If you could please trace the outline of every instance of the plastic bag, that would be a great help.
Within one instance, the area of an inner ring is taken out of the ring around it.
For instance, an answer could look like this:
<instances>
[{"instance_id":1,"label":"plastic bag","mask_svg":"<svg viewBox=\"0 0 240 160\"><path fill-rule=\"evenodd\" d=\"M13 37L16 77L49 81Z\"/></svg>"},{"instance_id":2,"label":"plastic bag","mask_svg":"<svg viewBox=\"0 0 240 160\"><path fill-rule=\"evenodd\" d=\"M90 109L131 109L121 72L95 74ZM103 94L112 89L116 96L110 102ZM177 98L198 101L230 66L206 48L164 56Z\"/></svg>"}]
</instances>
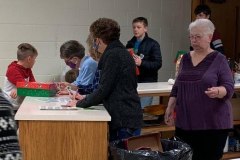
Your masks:
<instances>
[{"instance_id":1,"label":"plastic bag","mask_svg":"<svg viewBox=\"0 0 240 160\"><path fill-rule=\"evenodd\" d=\"M179 139L167 140L169 139L162 139L161 142L163 149L163 153L157 151L137 150L132 151L126 150L124 148L124 142L122 141L117 141L110 143L110 156L109 160L191 160L192 158L192 151L189 145L180 141Z\"/></svg>"}]
</instances>

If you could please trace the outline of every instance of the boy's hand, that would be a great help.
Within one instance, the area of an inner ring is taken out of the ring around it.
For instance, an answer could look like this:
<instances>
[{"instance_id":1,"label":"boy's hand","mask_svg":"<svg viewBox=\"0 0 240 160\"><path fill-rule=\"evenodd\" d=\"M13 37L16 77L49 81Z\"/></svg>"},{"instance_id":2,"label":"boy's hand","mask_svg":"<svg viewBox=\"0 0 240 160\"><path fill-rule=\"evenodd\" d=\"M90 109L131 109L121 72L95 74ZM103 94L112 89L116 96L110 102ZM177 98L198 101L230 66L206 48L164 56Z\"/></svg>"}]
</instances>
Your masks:
<instances>
[{"instance_id":1,"label":"boy's hand","mask_svg":"<svg viewBox=\"0 0 240 160\"><path fill-rule=\"evenodd\" d=\"M62 91L58 91L57 94L60 95L68 95L68 91L66 90L60 90Z\"/></svg>"},{"instance_id":2,"label":"boy's hand","mask_svg":"<svg viewBox=\"0 0 240 160\"><path fill-rule=\"evenodd\" d=\"M15 89L13 89L10 94L11 98L16 99L17 97L17 90Z\"/></svg>"},{"instance_id":3,"label":"boy's hand","mask_svg":"<svg viewBox=\"0 0 240 160\"><path fill-rule=\"evenodd\" d=\"M67 82L59 82L58 84L60 91L63 90L65 90L67 86L71 85Z\"/></svg>"},{"instance_id":4,"label":"boy's hand","mask_svg":"<svg viewBox=\"0 0 240 160\"><path fill-rule=\"evenodd\" d=\"M139 66L140 66L142 62L142 58L141 60L140 56L136 55L133 55L134 60L136 65Z\"/></svg>"}]
</instances>

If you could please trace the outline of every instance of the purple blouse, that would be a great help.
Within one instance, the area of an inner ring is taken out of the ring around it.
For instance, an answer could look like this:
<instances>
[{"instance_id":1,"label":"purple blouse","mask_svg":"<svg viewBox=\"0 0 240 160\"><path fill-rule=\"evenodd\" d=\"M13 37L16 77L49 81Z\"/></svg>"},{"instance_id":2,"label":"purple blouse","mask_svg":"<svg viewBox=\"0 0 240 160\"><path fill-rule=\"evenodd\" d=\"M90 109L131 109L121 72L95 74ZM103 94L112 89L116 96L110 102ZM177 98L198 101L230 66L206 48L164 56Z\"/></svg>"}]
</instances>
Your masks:
<instances>
[{"instance_id":1,"label":"purple blouse","mask_svg":"<svg viewBox=\"0 0 240 160\"><path fill-rule=\"evenodd\" d=\"M231 104L229 100L232 96L234 92L234 83L231 71L225 56L218 52L214 51L206 56L197 66L193 66L191 58L190 53L184 55L182 59L179 74L173 87L171 93L170 97L176 97L177 100L176 105L176 127L186 130L198 130L221 129L227 129L232 128L232 109ZM216 86L223 86L227 89L227 94L223 99L217 98L209 98L204 92L209 88Z\"/></svg>"}]
</instances>

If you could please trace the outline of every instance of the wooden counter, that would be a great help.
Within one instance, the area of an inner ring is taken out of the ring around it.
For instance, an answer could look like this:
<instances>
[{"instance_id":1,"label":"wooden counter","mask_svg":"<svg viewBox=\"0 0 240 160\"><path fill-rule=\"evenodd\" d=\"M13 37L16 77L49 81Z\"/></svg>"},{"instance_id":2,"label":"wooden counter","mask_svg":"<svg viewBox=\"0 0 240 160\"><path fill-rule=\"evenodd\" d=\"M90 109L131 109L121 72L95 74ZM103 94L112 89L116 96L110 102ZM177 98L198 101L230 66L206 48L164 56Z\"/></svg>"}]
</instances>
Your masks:
<instances>
[{"instance_id":1,"label":"wooden counter","mask_svg":"<svg viewBox=\"0 0 240 160\"><path fill-rule=\"evenodd\" d=\"M19 109L15 117L15 119L19 121L19 138L21 149L23 153L24 160L97 160L107 160L107 156L108 138L107 139L108 127L107 122L111 120L111 118L103 106L96 106L97 110L83 110L85 109L77 110L40 110L38 106L45 105L52 106L61 105L60 102L49 102L49 98L37 97L26 97Z\"/></svg>"}]
</instances>

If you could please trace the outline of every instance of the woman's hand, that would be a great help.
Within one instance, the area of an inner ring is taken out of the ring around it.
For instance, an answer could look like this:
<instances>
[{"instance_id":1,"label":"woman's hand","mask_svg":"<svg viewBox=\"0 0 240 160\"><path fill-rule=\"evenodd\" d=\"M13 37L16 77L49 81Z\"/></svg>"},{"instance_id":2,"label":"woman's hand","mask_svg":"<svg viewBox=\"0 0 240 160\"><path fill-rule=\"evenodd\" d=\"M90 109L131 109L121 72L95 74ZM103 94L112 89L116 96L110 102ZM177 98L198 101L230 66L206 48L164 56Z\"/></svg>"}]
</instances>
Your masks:
<instances>
[{"instance_id":1,"label":"woman's hand","mask_svg":"<svg viewBox=\"0 0 240 160\"><path fill-rule=\"evenodd\" d=\"M175 122L174 115L174 109L171 108L173 107L167 107L164 118L165 123L170 126L174 126Z\"/></svg>"},{"instance_id":2,"label":"woman's hand","mask_svg":"<svg viewBox=\"0 0 240 160\"><path fill-rule=\"evenodd\" d=\"M212 88L207 88L207 91L206 89L205 94L208 94L206 95L210 98L217 98L219 94L219 90L218 87L210 87Z\"/></svg>"},{"instance_id":3,"label":"woman's hand","mask_svg":"<svg viewBox=\"0 0 240 160\"><path fill-rule=\"evenodd\" d=\"M222 97L226 96L227 92L225 87L221 86L217 86L219 87L214 87L208 88L205 92L209 98L224 98Z\"/></svg>"},{"instance_id":4,"label":"woman's hand","mask_svg":"<svg viewBox=\"0 0 240 160\"><path fill-rule=\"evenodd\" d=\"M76 105L78 101L76 100L72 100L68 102L67 105L67 106L72 107L76 107Z\"/></svg>"},{"instance_id":5,"label":"woman's hand","mask_svg":"<svg viewBox=\"0 0 240 160\"><path fill-rule=\"evenodd\" d=\"M78 93L75 95L75 99L78 100L83 100L86 96L87 95L82 95Z\"/></svg>"},{"instance_id":6,"label":"woman's hand","mask_svg":"<svg viewBox=\"0 0 240 160\"><path fill-rule=\"evenodd\" d=\"M167 125L172 126L175 124L175 120L174 111L176 104L176 97L170 97L169 99L168 106L165 112L164 120Z\"/></svg>"}]
</instances>

